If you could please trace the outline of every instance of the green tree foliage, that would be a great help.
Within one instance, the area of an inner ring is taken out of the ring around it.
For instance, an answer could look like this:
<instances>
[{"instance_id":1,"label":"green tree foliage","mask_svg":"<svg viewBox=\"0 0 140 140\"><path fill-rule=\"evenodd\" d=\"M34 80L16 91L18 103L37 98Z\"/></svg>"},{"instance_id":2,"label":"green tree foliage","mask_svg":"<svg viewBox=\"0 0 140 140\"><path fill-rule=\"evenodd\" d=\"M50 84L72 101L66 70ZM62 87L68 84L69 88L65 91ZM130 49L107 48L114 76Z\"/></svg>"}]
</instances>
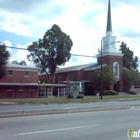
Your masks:
<instances>
[{"instance_id":1,"label":"green tree foliage","mask_svg":"<svg viewBox=\"0 0 140 140\"><path fill-rule=\"evenodd\" d=\"M123 55L124 53L123 58L123 66L128 69L131 70L137 70L138 64L137 65L138 59L138 58L136 55L134 58L134 54L133 51L130 50L128 46L127 48L127 43L126 45L123 41L120 47L122 52Z\"/></svg>"},{"instance_id":2,"label":"green tree foliage","mask_svg":"<svg viewBox=\"0 0 140 140\"><path fill-rule=\"evenodd\" d=\"M58 25L54 24L51 29L47 31L43 37L43 39L39 39L39 41L33 42L33 44L27 47L30 52L31 53L27 56L28 60L34 62L35 66L41 68L41 73L45 72L48 76L49 83L54 83L54 77L57 66L59 66L63 65L69 60L71 55L70 56L70 51L73 44L72 39L71 41L70 36L65 33L61 31L60 27ZM50 73L52 74L52 78L49 77L51 76L47 74Z\"/></svg>"},{"instance_id":3,"label":"green tree foliage","mask_svg":"<svg viewBox=\"0 0 140 140\"><path fill-rule=\"evenodd\" d=\"M19 64L18 61L14 60L10 63L15 64Z\"/></svg>"},{"instance_id":4,"label":"green tree foliage","mask_svg":"<svg viewBox=\"0 0 140 140\"><path fill-rule=\"evenodd\" d=\"M15 60L11 62L13 63L12 64L25 65L26 67L27 64L25 60L23 60L20 62L19 62Z\"/></svg>"},{"instance_id":5,"label":"green tree foliage","mask_svg":"<svg viewBox=\"0 0 140 140\"><path fill-rule=\"evenodd\" d=\"M6 50L6 46L4 45L0 45L0 79L1 79L6 76L7 73L6 70L7 65L9 57L10 57L9 51Z\"/></svg>"},{"instance_id":6,"label":"green tree foliage","mask_svg":"<svg viewBox=\"0 0 140 140\"><path fill-rule=\"evenodd\" d=\"M127 81L127 84L131 85L130 86L131 88L133 84L135 84L140 83L140 75L137 71L133 70L124 70L123 75L124 81Z\"/></svg>"},{"instance_id":7,"label":"green tree foliage","mask_svg":"<svg viewBox=\"0 0 140 140\"><path fill-rule=\"evenodd\" d=\"M25 60L21 60L23 61L19 62L20 65L25 65L26 67L27 64Z\"/></svg>"},{"instance_id":8,"label":"green tree foliage","mask_svg":"<svg viewBox=\"0 0 140 140\"><path fill-rule=\"evenodd\" d=\"M102 86L103 90L107 89L105 88L116 83L116 79L115 74L110 68L111 67L106 67L102 68ZM94 76L93 77L93 81L96 85L100 86L101 84L101 70L97 70Z\"/></svg>"}]
</instances>

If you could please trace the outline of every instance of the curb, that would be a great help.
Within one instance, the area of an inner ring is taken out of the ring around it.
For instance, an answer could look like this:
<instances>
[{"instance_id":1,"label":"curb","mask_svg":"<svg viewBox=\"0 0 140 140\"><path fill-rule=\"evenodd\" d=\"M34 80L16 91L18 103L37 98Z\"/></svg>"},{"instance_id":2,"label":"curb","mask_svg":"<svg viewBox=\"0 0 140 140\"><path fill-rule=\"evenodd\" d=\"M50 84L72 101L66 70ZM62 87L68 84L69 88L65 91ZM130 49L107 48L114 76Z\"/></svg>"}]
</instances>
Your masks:
<instances>
[{"instance_id":1,"label":"curb","mask_svg":"<svg viewBox=\"0 0 140 140\"><path fill-rule=\"evenodd\" d=\"M48 115L63 114L77 113L88 112L97 112L102 111L117 110L122 110L129 109L132 107L128 106L123 106L119 107L105 107L99 108L101 107L91 108L86 108L70 109L63 109L47 110L43 110L39 111L41 110L35 111L24 111L5 113L0 113L0 118L4 118L15 117L30 116L44 115Z\"/></svg>"}]
</instances>

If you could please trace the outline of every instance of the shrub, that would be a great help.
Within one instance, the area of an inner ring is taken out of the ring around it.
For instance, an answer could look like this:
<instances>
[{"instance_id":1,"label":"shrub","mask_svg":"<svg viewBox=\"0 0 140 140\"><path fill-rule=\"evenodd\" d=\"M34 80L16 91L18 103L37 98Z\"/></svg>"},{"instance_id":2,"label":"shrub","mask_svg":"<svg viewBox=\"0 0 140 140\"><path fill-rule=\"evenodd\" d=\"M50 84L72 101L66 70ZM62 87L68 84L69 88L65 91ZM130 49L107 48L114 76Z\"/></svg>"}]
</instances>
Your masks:
<instances>
[{"instance_id":1,"label":"shrub","mask_svg":"<svg viewBox=\"0 0 140 140\"><path fill-rule=\"evenodd\" d=\"M83 94L79 94L78 93L77 98L84 98L84 95Z\"/></svg>"},{"instance_id":2,"label":"shrub","mask_svg":"<svg viewBox=\"0 0 140 140\"><path fill-rule=\"evenodd\" d=\"M112 90L106 90L108 91L104 92L104 95L118 95L118 93L116 91Z\"/></svg>"},{"instance_id":3,"label":"shrub","mask_svg":"<svg viewBox=\"0 0 140 140\"><path fill-rule=\"evenodd\" d=\"M103 90L102 93L102 95L118 95L118 93L116 91L112 90ZM98 92L100 97L100 91L96 91L95 94L96 92L96 96Z\"/></svg>"},{"instance_id":4,"label":"shrub","mask_svg":"<svg viewBox=\"0 0 140 140\"><path fill-rule=\"evenodd\" d=\"M136 95L137 93L135 91L131 90L129 90L129 93L132 95Z\"/></svg>"}]
</instances>

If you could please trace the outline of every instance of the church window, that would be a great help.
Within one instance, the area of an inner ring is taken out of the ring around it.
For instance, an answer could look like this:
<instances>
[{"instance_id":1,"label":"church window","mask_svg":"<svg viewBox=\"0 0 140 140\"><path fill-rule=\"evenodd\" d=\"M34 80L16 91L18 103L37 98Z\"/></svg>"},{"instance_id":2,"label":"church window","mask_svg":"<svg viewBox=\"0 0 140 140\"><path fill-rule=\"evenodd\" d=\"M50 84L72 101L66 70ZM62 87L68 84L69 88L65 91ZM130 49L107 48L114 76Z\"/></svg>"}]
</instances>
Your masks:
<instances>
[{"instance_id":1,"label":"church window","mask_svg":"<svg viewBox=\"0 0 140 140\"><path fill-rule=\"evenodd\" d=\"M119 77L119 65L116 61L113 65L113 70L115 73L116 77Z\"/></svg>"}]
</instances>

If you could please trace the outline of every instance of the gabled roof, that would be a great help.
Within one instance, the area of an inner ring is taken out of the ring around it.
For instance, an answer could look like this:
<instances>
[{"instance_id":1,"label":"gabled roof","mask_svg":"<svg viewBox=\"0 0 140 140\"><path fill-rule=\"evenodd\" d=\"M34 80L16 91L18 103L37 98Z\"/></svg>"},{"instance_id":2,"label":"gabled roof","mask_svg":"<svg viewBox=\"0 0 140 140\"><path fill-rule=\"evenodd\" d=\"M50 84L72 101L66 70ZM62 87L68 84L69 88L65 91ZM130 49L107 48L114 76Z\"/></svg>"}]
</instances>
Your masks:
<instances>
[{"instance_id":1,"label":"gabled roof","mask_svg":"<svg viewBox=\"0 0 140 140\"><path fill-rule=\"evenodd\" d=\"M88 71L100 69L101 68L101 64L97 64L88 68L85 68L84 71ZM102 64L102 68L103 67L107 66L107 64Z\"/></svg>"},{"instance_id":2,"label":"gabled roof","mask_svg":"<svg viewBox=\"0 0 140 140\"><path fill-rule=\"evenodd\" d=\"M88 63L90 64L85 64L74 66L67 67L61 68L56 69L56 72L54 73L62 73L66 72L79 71L83 70L86 71L90 71L94 70L99 69L101 68L101 65L97 63ZM46 73L37 73L40 75L46 75ZM107 64L102 64L102 67L108 66L107 65Z\"/></svg>"},{"instance_id":3,"label":"gabled roof","mask_svg":"<svg viewBox=\"0 0 140 140\"><path fill-rule=\"evenodd\" d=\"M90 64L85 64L74 66L62 68L56 69L56 73L61 73L66 72L77 71L84 70L85 69L93 66L97 64L95 63L88 63Z\"/></svg>"},{"instance_id":4,"label":"gabled roof","mask_svg":"<svg viewBox=\"0 0 140 140\"><path fill-rule=\"evenodd\" d=\"M35 71L38 71L39 69L39 68L27 66L23 65L15 64L8 63L7 68L9 70L24 70L22 71L26 70L33 71L31 70Z\"/></svg>"},{"instance_id":5,"label":"gabled roof","mask_svg":"<svg viewBox=\"0 0 140 140\"><path fill-rule=\"evenodd\" d=\"M42 86L55 87L64 87L67 85L65 84L45 84L31 83L0 83L0 86Z\"/></svg>"}]
</instances>

